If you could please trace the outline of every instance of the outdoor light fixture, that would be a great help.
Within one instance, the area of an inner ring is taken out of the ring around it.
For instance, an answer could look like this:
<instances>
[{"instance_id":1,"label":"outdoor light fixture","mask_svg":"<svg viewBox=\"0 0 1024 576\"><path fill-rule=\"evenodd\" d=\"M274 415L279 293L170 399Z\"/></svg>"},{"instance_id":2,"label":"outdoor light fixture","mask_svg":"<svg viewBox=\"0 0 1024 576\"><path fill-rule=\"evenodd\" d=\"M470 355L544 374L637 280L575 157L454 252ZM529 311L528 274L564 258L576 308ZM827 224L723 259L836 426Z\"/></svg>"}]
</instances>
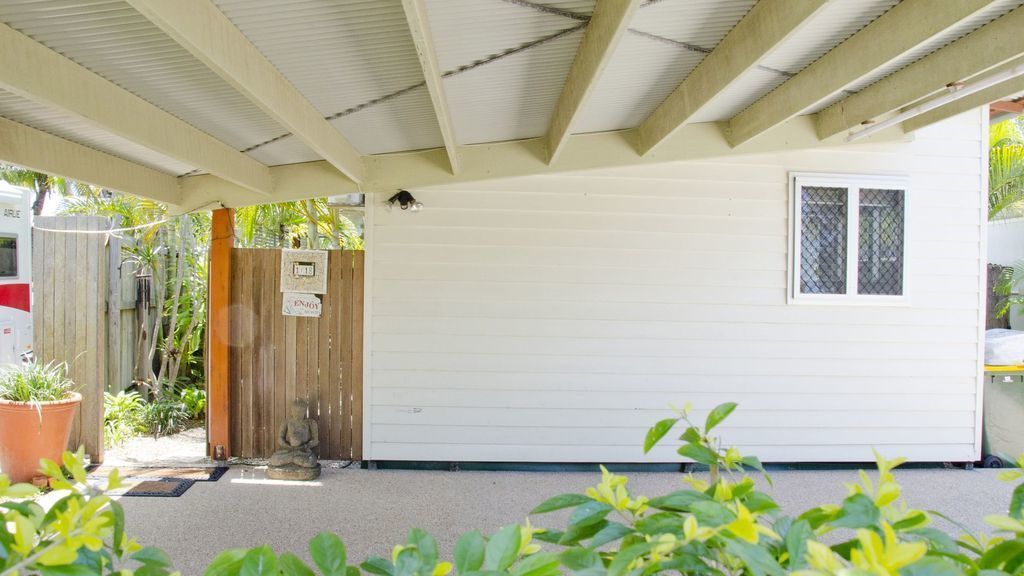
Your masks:
<instances>
[{"instance_id":1,"label":"outdoor light fixture","mask_svg":"<svg viewBox=\"0 0 1024 576\"><path fill-rule=\"evenodd\" d=\"M881 122L876 123L860 131L849 134L845 141L853 142L941 106L960 99L990 87L1020 76L1024 75L1024 63L966 85L962 83L953 83L947 87L949 92L932 100L909 109Z\"/></svg>"},{"instance_id":2,"label":"outdoor light fixture","mask_svg":"<svg viewBox=\"0 0 1024 576\"><path fill-rule=\"evenodd\" d=\"M409 192L405 190L401 190L386 201L387 210L393 210L396 205L402 209L400 210L408 210L413 212L417 212L423 210L423 204L415 199L415 197Z\"/></svg>"}]
</instances>

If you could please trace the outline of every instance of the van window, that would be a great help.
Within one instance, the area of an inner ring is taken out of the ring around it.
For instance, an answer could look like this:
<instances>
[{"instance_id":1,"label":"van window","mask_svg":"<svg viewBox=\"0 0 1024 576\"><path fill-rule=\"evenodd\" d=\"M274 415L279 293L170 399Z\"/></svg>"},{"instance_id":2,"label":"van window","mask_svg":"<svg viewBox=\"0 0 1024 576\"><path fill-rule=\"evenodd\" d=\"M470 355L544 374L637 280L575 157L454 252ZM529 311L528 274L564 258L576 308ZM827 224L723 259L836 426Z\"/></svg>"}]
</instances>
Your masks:
<instances>
[{"instance_id":1,"label":"van window","mask_svg":"<svg viewBox=\"0 0 1024 576\"><path fill-rule=\"evenodd\" d=\"M9 236L0 236L0 277L6 278L18 276L17 237Z\"/></svg>"}]
</instances>

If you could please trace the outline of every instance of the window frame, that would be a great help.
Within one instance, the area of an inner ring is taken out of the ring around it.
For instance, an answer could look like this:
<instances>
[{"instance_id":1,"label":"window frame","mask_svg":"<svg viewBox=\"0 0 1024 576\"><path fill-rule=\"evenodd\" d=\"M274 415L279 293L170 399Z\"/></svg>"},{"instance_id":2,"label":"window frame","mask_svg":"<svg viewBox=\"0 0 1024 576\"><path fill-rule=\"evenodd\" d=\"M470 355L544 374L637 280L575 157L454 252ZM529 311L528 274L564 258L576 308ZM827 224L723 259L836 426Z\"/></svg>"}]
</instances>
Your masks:
<instances>
[{"instance_id":1,"label":"window frame","mask_svg":"<svg viewBox=\"0 0 1024 576\"><path fill-rule=\"evenodd\" d=\"M787 276L787 303L792 304L901 306L910 306L910 277L908 273L910 238L911 191L908 177L900 175L852 174L800 172L790 172L789 177L789 270ZM804 186L815 187L843 187L847 192L846 294L807 294L800 292L801 260L802 202L800 191ZM860 210L860 191L865 188L878 189L897 189L903 192L902 295L859 294Z\"/></svg>"}]
</instances>

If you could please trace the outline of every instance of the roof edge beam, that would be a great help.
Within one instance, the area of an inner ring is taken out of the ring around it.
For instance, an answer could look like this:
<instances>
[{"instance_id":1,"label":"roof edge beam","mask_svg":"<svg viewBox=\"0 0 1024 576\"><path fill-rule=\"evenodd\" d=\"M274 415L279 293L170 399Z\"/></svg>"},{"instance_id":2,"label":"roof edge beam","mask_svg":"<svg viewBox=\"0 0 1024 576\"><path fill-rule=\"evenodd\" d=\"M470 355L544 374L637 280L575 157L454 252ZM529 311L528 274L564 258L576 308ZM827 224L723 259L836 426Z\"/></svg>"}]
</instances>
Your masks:
<instances>
[{"instance_id":1,"label":"roof edge beam","mask_svg":"<svg viewBox=\"0 0 1024 576\"><path fill-rule=\"evenodd\" d=\"M728 157L753 153L774 153L787 150L837 146L843 144L840 137L818 140L811 117L799 117L786 122L771 134L741 148L732 148L715 123L694 123L683 126L655 151L643 157L637 156L628 130L573 135L568 141L558 163L551 165L546 162L546 144L544 138L464 146L459 148L464 167L457 176L448 171L445 149L441 148L413 152L366 156L367 178L359 187L323 161L271 167L277 188L272 199L257 198L243 189L217 178L201 175L182 178L183 206L190 208L217 203L232 207L261 203L307 199L328 190L333 194L362 191L392 194L397 189L417 190L428 187L452 185L497 179L663 163L678 161ZM906 137L898 125L867 137L867 142L900 142Z\"/></svg>"},{"instance_id":2,"label":"roof edge beam","mask_svg":"<svg viewBox=\"0 0 1024 576\"><path fill-rule=\"evenodd\" d=\"M62 177L100 187L154 200L173 205L180 205L182 197L176 177L70 141L0 117L0 160L29 169ZM230 182L251 196L252 191Z\"/></svg>"},{"instance_id":3,"label":"roof edge beam","mask_svg":"<svg viewBox=\"0 0 1024 576\"><path fill-rule=\"evenodd\" d=\"M1000 65L1024 54L1024 7L1016 9L906 67L821 111L817 116L818 135L824 138L849 130L914 102L942 91L946 86Z\"/></svg>"},{"instance_id":4,"label":"roof edge beam","mask_svg":"<svg viewBox=\"0 0 1024 576\"><path fill-rule=\"evenodd\" d=\"M269 194L273 188L269 168L211 136L6 25L0 24L0 87L29 100L75 115L102 129L187 164L209 172L258 193Z\"/></svg>"},{"instance_id":5,"label":"roof edge beam","mask_svg":"<svg viewBox=\"0 0 1024 576\"><path fill-rule=\"evenodd\" d=\"M648 153L680 127L687 123L699 110L746 72L756 66L765 54L786 40L826 4L828 0L760 0L729 32L718 45L648 117L636 129L637 152L642 155Z\"/></svg>"},{"instance_id":6,"label":"roof edge beam","mask_svg":"<svg viewBox=\"0 0 1024 576\"><path fill-rule=\"evenodd\" d=\"M1024 91L1024 77L1016 77L997 84L906 120L901 124L906 132L914 131L947 119L975 108L981 107ZM1020 58L1009 64L1000 68L1005 69L1024 64L1024 58Z\"/></svg>"},{"instance_id":7,"label":"roof edge beam","mask_svg":"<svg viewBox=\"0 0 1024 576\"><path fill-rule=\"evenodd\" d=\"M127 0L129 4L265 112L348 177L358 182L363 178L362 156L276 68L210 0Z\"/></svg>"},{"instance_id":8,"label":"roof edge beam","mask_svg":"<svg viewBox=\"0 0 1024 576\"><path fill-rule=\"evenodd\" d=\"M450 113L427 16L424 0L402 0L405 15L419 59L424 78L433 106L448 158L452 173L457 174L460 169L453 120Z\"/></svg>"},{"instance_id":9,"label":"roof edge beam","mask_svg":"<svg viewBox=\"0 0 1024 576\"><path fill-rule=\"evenodd\" d=\"M545 137L549 164L556 161L570 133L573 123L591 95L602 73L610 61L613 54L625 33L642 0L598 0L588 23L556 105Z\"/></svg>"},{"instance_id":10,"label":"roof edge beam","mask_svg":"<svg viewBox=\"0 0 1024 576\"><path fill-rule=\"evenodd\" d=\"M904 0L879 17L729 121L727 132L731 145L737 146L841 92L846 87L939 34L988 5L991 0L966 0L936 3L932 0Z\"/></svg>"}]
</instances>

